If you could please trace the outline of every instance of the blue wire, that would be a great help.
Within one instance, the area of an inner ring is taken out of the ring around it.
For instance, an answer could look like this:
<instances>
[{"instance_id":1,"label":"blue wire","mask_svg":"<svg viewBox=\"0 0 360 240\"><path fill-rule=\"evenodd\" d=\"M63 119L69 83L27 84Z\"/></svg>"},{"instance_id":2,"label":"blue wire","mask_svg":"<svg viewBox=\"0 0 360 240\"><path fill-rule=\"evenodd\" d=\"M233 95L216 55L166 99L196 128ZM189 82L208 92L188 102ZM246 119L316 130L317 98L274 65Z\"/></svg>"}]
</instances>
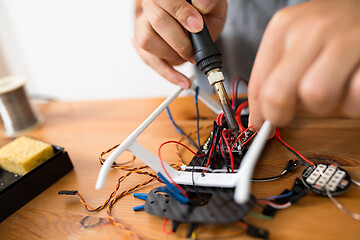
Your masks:
<instances>
[{"instance_id":1,"label":"blue wire","mask_svg":"<svg viewBox=\"0 0 360 240\"><path fill-rule=\"evenodd\" d=\"M144 210L145 205L141 205L133 207L133 211L139 211Z\"/></svg>"},{"instance_id":2,"label":"blue wire","mask_svg":"<svg viewBox=\"0 0 360 240\"><path fill-rule=\"evenodd\" d=\"M168 116L171 122L177 131L179 133L183 135L190 143L191 144L199 151L200 149L200 147L196 145L192 139L187 135L186 134L175 122L173 118L169 108L167 106L166 110L168 114Z\"/></svg>"},{"instance_id":3,"label":"blue wire","mask_svg":"<svg viewBox=\"0 0 360 240\"><path fill-rule=\"evenodd\" d=\"M182 130L178 127L174 120L170 111L168 107L167 106L166 110L169 118L171 122L174 126L178 133L182 134Z\"/></svg>"},{"instance_id":4,"label":"blue wire","mask_svg":"<svg viewBox=\"0 0 360 240\"><path fill-rule=\"evenodd\" d=\"M271 196L264 199L262 200L268 200L281 198L285 198L291 196L293 193L293 191L291 191L285 194L272 196Z\"/></svg>"},{"instance_id":5,"label":"blue wire","mask_svg":"<svg viewBox=\"0 0 360 240\"><path fill-rule=\"evenodd\" d=\"M159 172L157 174L160 179L164 182L169 189L170 190L178 194L182 195L182 193L177 187L172 184Z\"/></svg>"},{"instance_id":6,"label":"blue wire","mask_svg":"<svg viewBox=\"0 0 360 240\"><path fill-rule=\"evenodd\" d=\"M189 199L182 195L170 190L168 187L160 187L159 186L158 191L166 193L171 197L180 202L181 203L185 204L189 202Z\"/></svg>"},{"instance_id":7,"label":"blue wire","mask_svg":"<svg viewBox=\"0 0 360 240\"><path fill-rule=\"evenodd\" d=\"M147 201L146 200L148 196L148 194L146 193L134 193L133 196L139 199L143 200Z\"/></svg>"},{"instance_id":8,"label":"blue wire","mask_svg":"<svg viewBox=\"0 0 360 240\"><path fill-rule=\"evenodd\" d=\"M197 86L195 90L195 104L198 104L198 99L199 87Z\"/></svg>"}]
</instances>

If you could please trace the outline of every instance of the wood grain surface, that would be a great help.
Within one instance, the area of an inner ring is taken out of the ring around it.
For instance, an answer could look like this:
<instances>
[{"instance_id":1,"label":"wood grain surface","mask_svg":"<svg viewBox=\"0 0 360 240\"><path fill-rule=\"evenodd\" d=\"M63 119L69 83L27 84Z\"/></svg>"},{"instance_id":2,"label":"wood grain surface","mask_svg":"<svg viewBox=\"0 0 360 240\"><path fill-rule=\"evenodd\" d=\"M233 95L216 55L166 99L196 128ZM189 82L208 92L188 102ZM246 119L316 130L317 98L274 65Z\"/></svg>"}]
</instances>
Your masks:
<instances>
[{"instance_id":1,"label":"wood grain surface","mask_svg":"<svg viewBox=\"0 0 360 240\"><path fill-rule=\"evenodd\" d=\"M45 118L45 125L27 135L66 148L74 165L75 169L0 224L0 239L134 239L132 235L110 223L105 210L89 214L76 196L57 196L58 190L79 190L91 206L100 206L113 190L118 178L125 173L112 168L105 186L102 190L95 190L94 186L100 166L98 157L101 152L122 141L161 103L162 99L142 99L87 102L51 102L37 105L40 112ZM293 121L288 127L281 129L283 139L307 157L317 162L335 162L346 169L354 179L360 180L360 120L334 118L322 119L303 116ZM287 210L280 210L272 220L263 220L248 215L247 222L268 229L272 239L360 239L360 222L351 218L339 210L328 198L310 193ZM162 231L163 219L149 215L145 212L134 212L131 208L144 203L129 194L118 201L113 208L113 216L143 239L184 239L188 228L188 224L182 224L176 233L166 236ZM278 142L269 139L255 173L255 177L265 177L280 174L289 159L296 158ZM140 136L139 141L155 154L160 144L167 140L178 140L181 136L175 131L166 115L162 113L156 121ZM196 238L201 239L250 239L237 224L229 225L203 225L196 229ZM177 98L170 106L177 123L188 132L192 132L196 125L196 114L192 97ZM292 174L277 181L252 184L252 193L260 198L280 193L283 189L291 187L295 178L300 177L304 167L300 166ZM352 185L347 193L336 198L346 207L355 212L360 212L360 188ZM120 191L125 190L150 178L133 174L122 183ZM201 127L210 125L216 116L200 103ZM164 150L164 160L169 163L178 161L174 146L166 146ZM162 184L155 181L137 192L146 192ZM182 150L180 152L185 161L190 161L191 155ZM125 154L117 161L122 162L130 160L131 154ZM3 145L11 140L1 135L0 144ZM203 130L202 135L204 139L210 130ZM261 208L255 207L253 212L260 212ZM138 159L134 166L143 165ZM170 221L166 227L171 228Z\"/></svg>"}]
</instances>

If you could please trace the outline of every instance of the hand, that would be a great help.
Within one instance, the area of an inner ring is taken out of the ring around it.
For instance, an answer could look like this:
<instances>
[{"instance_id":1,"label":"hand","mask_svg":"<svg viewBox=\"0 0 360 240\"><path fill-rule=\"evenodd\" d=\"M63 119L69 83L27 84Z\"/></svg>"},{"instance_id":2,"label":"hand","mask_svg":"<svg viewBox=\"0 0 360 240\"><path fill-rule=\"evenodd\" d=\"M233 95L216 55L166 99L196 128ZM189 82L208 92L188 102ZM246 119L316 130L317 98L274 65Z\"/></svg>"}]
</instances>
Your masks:
<instances>
[{"instance_id":1,"label":"hand","mask_svg":"<svg viewBox=\"0 0 360 240\"><path fill-rule=\"evenodd\" d=\"M250 79L249 92L250 118L250 124L258 130L265 118L275 126L283 126L287 124L294 118L297 106L302 105L308 111L317 115L324 116L339 106L346 117L360 117L360 0L316 0L280 10L272 19L265 32L259 48Z\"/></svg>"},{"instance_id":2,"label":"hand","mask_svg":"<svg viewBox=\"0 0 360 240\"><path fill-rule=\"evenodd\" d=\"M199 11L203 14L213 40L216 40L219 36L224 24L226 16L227 6L226 0L191 0L194 7L185 0L137 0L136 5L136 14L135 33L132 41L138 53L145 62L147 64L162 76L168 80L186 89L190 87L190 80L172 67L188 61L195 63L193 59L194 52L189 38L185 30L195 33L201 31L203 27L203 21Z\"/></svg>"}]
</instances>

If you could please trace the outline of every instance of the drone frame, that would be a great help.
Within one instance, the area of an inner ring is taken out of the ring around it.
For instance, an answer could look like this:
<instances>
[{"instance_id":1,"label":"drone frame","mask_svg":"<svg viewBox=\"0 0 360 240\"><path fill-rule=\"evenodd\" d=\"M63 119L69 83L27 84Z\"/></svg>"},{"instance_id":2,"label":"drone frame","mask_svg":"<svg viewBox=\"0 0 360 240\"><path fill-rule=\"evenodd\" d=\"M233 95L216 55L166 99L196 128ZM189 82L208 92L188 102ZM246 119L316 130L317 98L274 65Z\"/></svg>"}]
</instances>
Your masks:
<instances>
[{"instance_id":1,"label":"drone frame","mask_svg":"<svg viewBox=\"0 0 360 240\"><path fill-rule=\"evenodd\" d=\"M269 122L265 121L244 157L237 173L212 173L188 172L176 170L166 163L163 163L166 170L176 184L203 186L208 187L235 188L234 197L235 201L240 204L244 204L249 200L251 183L251 179L257 162L271 130L271 126ZM160 106L119 145L108 157L102 166L99 173L95 187L97 189L101 189L105 183L108 173L116 159L125 151L129 151L155 171L160 173L169 180L162 166L158 157L138 143L137 139L141 134L176 97L184 90L179 87L175 92L162 102ZM199 90L199 99L217 115L222 112L220 105L208 95ZM195 84L192 82L192 88L187 91L195 91Z\"/></svg>"}]
</instances>

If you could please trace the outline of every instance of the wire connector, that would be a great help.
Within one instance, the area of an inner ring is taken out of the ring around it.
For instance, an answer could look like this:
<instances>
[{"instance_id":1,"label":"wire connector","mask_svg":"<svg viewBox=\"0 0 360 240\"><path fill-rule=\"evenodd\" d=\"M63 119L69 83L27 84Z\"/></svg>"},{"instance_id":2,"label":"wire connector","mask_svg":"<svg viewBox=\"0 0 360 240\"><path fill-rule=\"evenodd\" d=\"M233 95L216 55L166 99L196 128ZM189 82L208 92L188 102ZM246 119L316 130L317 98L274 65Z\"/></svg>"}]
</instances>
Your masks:
<instances>
[{"instance_id":1,"label":"wire connector","mask_svg":"<svg viewBox=\"0 0 360 240\"><path fill-rule=\"evenodd\" d=\"M294 170L296 166L298 166L300 162L298 161L300 160L294 160L296 161L290 160L286 166L284 170L287 172L285 173L290 173Z\"/></svg>"},{"instance_id":2,"label":"wire connector","mask_svg":"<svg viewBox=\"0 0 360 240\"><path fill-rule=\"evenodd\" d=\"M58 195L75 195L79 192L76 190L60 190L62 191L58 191Z\"/></svg>"},{"instance_id":3,"label":"wire connector","mask_svg":"<svg viewBox=\"0 0 360 240\"><path fill-rule=\"evenodd\" d=\"M289 197L289 202L293 203L292 204L298 201L298 200L308 194L308 190L301 180L298 178L296 178L294 182L294 184L291 190L295 193Z\"/></svg>"},{"instance_id":4,"label":"wire connector","mask_svg":"<svg viewBox=\"0 0 360 240\"><path fill-rule=\"evenodd\" d=\"M247 224L247 226L246 233L250 236L257 238L265 239L269 239L269 232L265 229L257 227L253 225Z\"/></svg>"}]
</instances>

